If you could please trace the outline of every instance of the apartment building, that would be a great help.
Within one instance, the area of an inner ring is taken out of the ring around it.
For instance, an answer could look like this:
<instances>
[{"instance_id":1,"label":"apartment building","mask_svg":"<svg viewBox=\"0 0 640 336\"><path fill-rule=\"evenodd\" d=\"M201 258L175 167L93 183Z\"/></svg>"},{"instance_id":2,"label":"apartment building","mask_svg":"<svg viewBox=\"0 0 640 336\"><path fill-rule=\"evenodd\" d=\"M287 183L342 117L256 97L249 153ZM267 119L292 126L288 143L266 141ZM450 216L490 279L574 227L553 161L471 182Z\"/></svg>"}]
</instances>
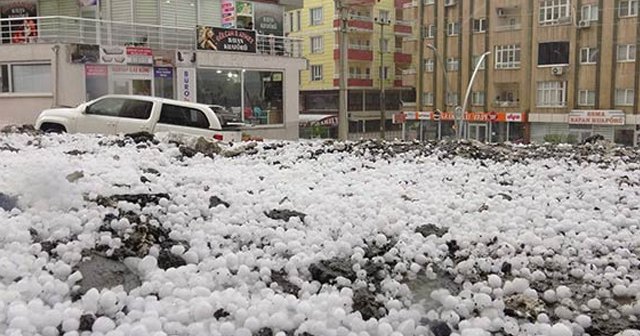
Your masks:
<instances>
[{"instance_id":1,"label":"apartment building","mask_svg":"<svg viewBox=\"0 0 640 336\"><path fill-rule=\"evenodd\" d=\"M302 57L300 41L284 36L283 16L286 11L302 7L302 0L267 1L210 0L0 0L0 106L0 124L32 124L39 112L52 106L72 106L108 93L151 95L217 105L234 112L246 122L252 123L251 134L267 138L298 139L299 71L307 65Z\"/></svg>"},{"instance_id":2,"label":"apartment building","mask_svg":"<svg viewBox=\"0 0 640 336\"><path fill-rule=\"evenodd\" d=\"M349 133L378 133L380 126L381 90L384 85L385 95L386 125L387 130L399 127L391 123L392 115L400 110L401 102L407 99L413 99L414 93L402 84L402 71L411 65L412 55L403 49L403 38L412 36L412 22L404 19L401 2L397 4L392 0L343 1L348 8L347 22L348 60L348 105ZM308 61L308 67L300 73L300 104L301 114L337 115L339 98L340 58L339 42L341 22L340 14L333 0L305 0L303 8L287 12L285 16L285 28L291 37L300 38L303 42L303 55Z\"/></svg>"},{"instance_id":3,"label":"apartment building","mask_svg":"<svg viewBox=\"0 0 640 336\"><path fill-rule=\"evenodd\" d=\"M634 145L638 143L640 69L635 61L639 58L638 0L630 0L423 0L423 35L416 34L405 41L405 48L417 56L421 42L425 48L423 60L415 59L403 76L404 84L417 87L422 78L422 106L419 110L431 111L440 110L440 121L436 121L431 113L427 131L432 137L453 135L453 107L460 106L479 56L486 51L492 52L483 63L471 88L463 131L467 137L485 141L543 141L553 139L568 141L581 141L592 135L599 134L616 143ZM403 3L404 17L420 23L420 0Z\"/></svg>"}]
</instances>

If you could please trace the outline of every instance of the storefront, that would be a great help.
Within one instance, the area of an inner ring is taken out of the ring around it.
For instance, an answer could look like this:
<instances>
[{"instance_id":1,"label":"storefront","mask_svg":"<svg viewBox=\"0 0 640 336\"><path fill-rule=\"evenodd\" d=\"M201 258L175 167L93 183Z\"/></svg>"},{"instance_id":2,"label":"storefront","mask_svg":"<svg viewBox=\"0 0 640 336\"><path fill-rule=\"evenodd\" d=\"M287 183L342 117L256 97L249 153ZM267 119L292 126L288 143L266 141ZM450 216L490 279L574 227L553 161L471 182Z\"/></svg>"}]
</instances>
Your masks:
<instances>
[{"instance_id":1,"label":"storefront","mask_svg":"<svg viewBox=\"0 0 640 336\"><path fill-rule=\"evenodd\" d=\"M512 113L491 111L492 112L467 112L464 116L464 127L463 137L469 139L485 142L503 142L507 141L516 142L522 142L524 139L524 130L526 119L525 113L517 112ZM394 120L406 123L405 129L415 130L419 140L434 139L456 138L456 126L455 117L453 112L429 111L422 111L420 112L402 112L403 116L394 116Z\"/></svg>"}]
</instances>

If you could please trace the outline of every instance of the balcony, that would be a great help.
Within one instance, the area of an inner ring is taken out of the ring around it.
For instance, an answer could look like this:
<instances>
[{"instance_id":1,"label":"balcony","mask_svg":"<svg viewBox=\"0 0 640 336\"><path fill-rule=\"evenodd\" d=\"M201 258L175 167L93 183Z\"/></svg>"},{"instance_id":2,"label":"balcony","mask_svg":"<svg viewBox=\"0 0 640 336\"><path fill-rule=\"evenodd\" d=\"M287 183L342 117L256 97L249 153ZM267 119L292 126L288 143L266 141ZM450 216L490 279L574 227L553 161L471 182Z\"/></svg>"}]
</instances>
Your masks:
<instances>
[{"instance_id":1,"label":"balcony","mask_svg":"<svg viewBox=\"0 0 640 336\"><path fill-rule=\"evenodd\" d=\"M411 6L412 2L412 0L394 0L394 7L398 9L407 8L405 7Z\"/></svg>"},{"instance_id":2,"label":"balcony","mask_svg":"<svg viewBox=\"0 0 640 336\"><path fill-rule=\"evenodd\" d=\"M361 61L373 61L373 52L370 46L366 46L353 44L350 44L348 50L348 60ZM340 59L340 53L339 46L336 45L334 49L334 60Z\"/></svg>"},{"instance_id":3,"label":"balcony","mask_svg":"<svg viewBox=\"0 0 640 336\"><path fill-rule=\"evenodd\" d=\"M411 54L403 53L401 49L397 49L394 53L394 62L397 64L410 64L412 60L412 56Z\"/></svg>"},{"instance_id":4,"label":"balcony","mask_svg":"<svg viewBox=\"0 0 640 336\"><path fill-rule=\"evenodd\" d=\"M358 31L366 31L373 32L373 18L369 16L350 15L350 19L346 22L348 27ZM334 18L334 22L333 24L334 28L340 28L340 18L336 15Z\"/></svg>"},{"instance_id":5,"label":"balcony","mask_svg":"<svg viewBox=\"0 0 640 336\"><path fill-rule=\"evenodd\" d=\"M495 107L510 108L514 108L519 106L519 101L500 100L496 100L493 102L493 106Z\"/></svg>"},{"instance_id":6,"label":"balcony","mask_svg":"<svg viewBox=\"0 0 640 336\"><path fill-rule=\"evenodd\" d=\"M510 24L498 26L496 26L495 31L498 32L514 31L522 29L521 28L521 24L519 23L513 23L515 24Z\"/></svg>"},{"instance_id":7,"label":"balcony","mask_svg":"<svg viewBox=\"0 0 640 336\"><path fill-rule=\"evenodd\" d=\"M400 20L396 20L394 27L394 31L396 34L403 35L411 35L412 33L412 22L410 21Z\"/></svg>"},{"instance_id":8,"label":"balcony","mask_svg":"<svg viewBox=\"0 0 640 336\"><path fill-rule=\"evenodd\" d=\"M190 28L139 24L61 16L52 16L48 17L42 17L11 19L0 19L0 25L10 29L1 31L1 40L9 40L14 33L22 33L20 28L23 20L31 19L37 22L37 36L29 40L29 43L51 44L55 43L68 44L112 45L117 46L131 45L148 47L153 49L168 50L196 50L196 27ZM290 57L302 57L302 40L293 38L261 35L259 33L256 37L256 49L258 54L266 54Z\"/></svg>"},{"instance_id":9,"label":"balcony","mask_svg":"<svg viewBox=\"0 0 640 336\"><path fill-rule=\"evenodd\" d=\"M373 81L370 76L371 75L365 74L349 74L348 83L348 87L373 87ZM333 82L335 86L339 86L340 76L335 73Z\"/></svg>"},{"instance_id":10,"label":"balcony","mask_svg":"<svg viewBox=\"0 0 640 336\"><path fill-rule=\"evenodd\" d=\"M403 87L403 80L402 75L396 75L394 79L393 86L396 87Z\"/></svg>"}]
</instances>

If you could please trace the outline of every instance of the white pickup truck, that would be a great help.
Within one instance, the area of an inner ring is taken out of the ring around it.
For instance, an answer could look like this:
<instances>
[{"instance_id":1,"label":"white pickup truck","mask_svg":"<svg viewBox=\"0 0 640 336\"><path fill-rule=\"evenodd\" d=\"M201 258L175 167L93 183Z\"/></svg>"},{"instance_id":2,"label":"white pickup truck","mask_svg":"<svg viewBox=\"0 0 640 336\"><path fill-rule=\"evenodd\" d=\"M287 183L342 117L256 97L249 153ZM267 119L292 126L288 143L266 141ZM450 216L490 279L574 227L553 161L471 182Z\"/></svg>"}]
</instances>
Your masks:
<instances>
[{"instance_id":1,"label":"white pickup truck","mask_svg":"<svg viewBox=\"0 0 640 336\"><path fill-rule=\"evenodd\" d=\"M150 133L167 132L181 133L199 136L203 136L222 141L241 141L242 137L241 127L237 125L223 125L210 106L201 104L147 96L115 95L107 95L92 101L81 104L74 108L57 108L44 110L37 118L35 128L47 132L92 133L106 134L131 133L146 131Z\"/></svg>"}]
</instances>

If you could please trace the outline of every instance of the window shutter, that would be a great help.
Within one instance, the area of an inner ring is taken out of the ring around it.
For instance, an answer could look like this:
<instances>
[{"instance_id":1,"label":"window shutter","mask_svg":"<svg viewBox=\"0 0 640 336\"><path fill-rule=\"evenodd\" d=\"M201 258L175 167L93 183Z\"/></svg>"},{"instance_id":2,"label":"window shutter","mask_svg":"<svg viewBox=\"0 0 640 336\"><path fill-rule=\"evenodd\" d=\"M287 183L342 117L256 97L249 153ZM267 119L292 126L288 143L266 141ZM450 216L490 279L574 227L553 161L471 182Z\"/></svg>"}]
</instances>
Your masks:
<instances>
[{"instance_id":1,"label":"window shutter","mask_svg":"<svg viewBox=\"0 0 640 336\"><path fill-rule=\"evenodd\" d=\"M161 24L167 26L172 26L194 28L196 25L196 0L171 0L161 2Z\"/></svg>"},{"instance_id":2,"label":"window shutter","mask_svg":"<svg viewBox=\"0 0 640 336\"><path fill-rule=\"evenodd\" d=\"M133 0L120 0L116 1L111 1L111 20L121 22L133 22L132 4L131 1Z\"/></svg>"},{"instance_id":3,"label":"window shutter","mask_svg":"<svg viewBox=\"0 0 640 336\"><path fill-rule=\"evenodd\" d=\"M135 23L145 24L156 25L158 24L158 0L135 0Z\"/></svg>"},{"instance_id":4,"label":"window shutter","mask_svg":"<svg viewBox=\"0 0 640 336\"><path fill-rule=\"evenodd\" d=\"M218 27L222 25L221 20L221 0L199 0L198 15L198 25L214 26Z\"/></svg>"}]
</instances>

